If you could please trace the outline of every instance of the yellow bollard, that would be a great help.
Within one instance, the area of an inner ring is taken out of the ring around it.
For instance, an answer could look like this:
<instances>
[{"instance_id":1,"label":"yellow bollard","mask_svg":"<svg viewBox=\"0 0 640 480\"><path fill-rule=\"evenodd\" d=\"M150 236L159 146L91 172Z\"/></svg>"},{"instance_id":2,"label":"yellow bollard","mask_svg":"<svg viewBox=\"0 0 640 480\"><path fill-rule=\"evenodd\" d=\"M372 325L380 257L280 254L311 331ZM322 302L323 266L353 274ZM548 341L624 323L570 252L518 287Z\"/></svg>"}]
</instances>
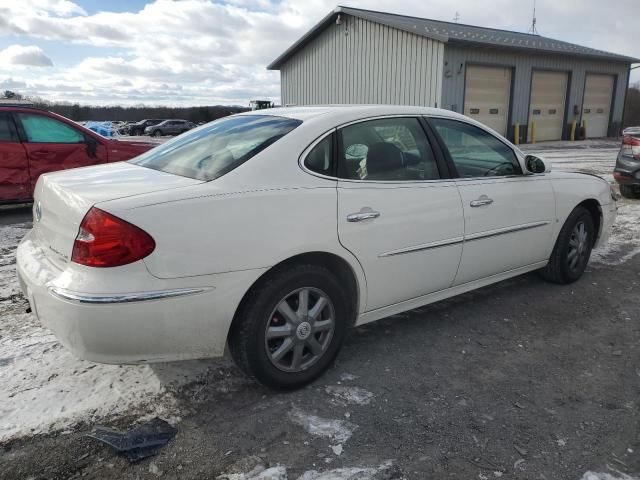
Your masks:
<instances>
[{"instance_id":1,"label":"yellow bollard","mask_svg":"<svg viewBox=\"0 0 640 480\"><path fill-rule=\"evenodd\" d=\"M571 126L570 136L570 140L573 141L575 141L575 136L577 125L577 121L574 119Z\"/></svg>"},{"instance_id":2,"label":"yellow bollard","mask_svg":"<svg viewBox=\"0 0 640 480\"><path fill-rule=\"evenodd\" d=\"M531 124L531 138L530 143L536 143L535 136L535 122L532 121Z\"/></svg>"},{"instance_id":3,"label":"yellow bollard","mask_svg":"<svg viewBox=\"0 0 640 480\"><path fill-rule=\"evenodd\" d=\"M514 130L514 143L515 145L519 145L520 130L520 126L519 122L516 122Z\"/></svg>"},{"instance_id":4,"label":"yellow bollard","mask_svg":"<svg viewBox=\"0 0 640 480\"><path fill-rule=\"evenodd\" d=\"M584 139L588 138L587 137L587 123L586 119L584 120L583 121L584 135Z\"/></svg>"}]
</instances>

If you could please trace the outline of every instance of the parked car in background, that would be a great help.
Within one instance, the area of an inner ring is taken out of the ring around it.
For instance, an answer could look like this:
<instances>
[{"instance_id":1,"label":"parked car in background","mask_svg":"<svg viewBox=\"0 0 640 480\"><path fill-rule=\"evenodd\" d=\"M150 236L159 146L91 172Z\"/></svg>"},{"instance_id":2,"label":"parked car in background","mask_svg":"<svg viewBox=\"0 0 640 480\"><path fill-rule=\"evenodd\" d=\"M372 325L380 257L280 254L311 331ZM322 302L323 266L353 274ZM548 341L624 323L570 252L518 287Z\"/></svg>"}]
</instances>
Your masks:
<instances>
[{"instance_id":1,"label":"parked car in background","mask_svg":"<svg viewBox=\"0 0 640 480\"><path fill-rule=\"evenodd\" d=\"M179 135L195 127L195 124L186 120L165 120L156 125L147 127L145 129L145 134L154 136L171 135Z\"/></svg>"},{"instance_id":2,"label":"parked car in background","mask_svg":"<svg viewBox=\"0 0 640 480\"><path fill-rule=\"evenodd\" d=\"M507 140L474 120L446 110L404 106L327 106L268 110L268 115L250 112L217 120L172 140L131 161L42 176L37 186L34 227L17 249L17 266L22 287L35 313L68 348L84 359L110 363L133 363L222 356L227 344L236 362L250 376L273 388L298 388L320 375L336 357L349 327L364 324L537 269L547 280L565 285L581 278L593 247L605 243L616 214L616 199L607 181L591 175L550 171L550 165L538 157L524 154Z\"/></svg>"},{"instance_id":3,"label":"parked car in background","mask_svg":"<svg viewBox=\"0 0 640 480\"><path fill-rule=\"evenodd\" d=\"M619 185L621 195L628 198L640 198L640 127L629 127L624 130L621 148L618 154L616 164L614 171L614 178Z\"/></svg>"},{"instance_id":4,"label":"parked car in background","mask_svg":"<svg viewBox=\"0 0 640 480\"><path fill-rule=\"evenodd\" d=\"M64 169L128 160L154 147L154 144L143 142L128 142L105 138L73 121L54 113L30 107L1 105L0 110L0 203L10 203L30 201L37 181L41 174Z\"/></svg>"},{"instance_id":5,"label":"parked car in background","mask_svg":"<svg viewBox=\"0 0 640 480\"><path fill-rule=\"evenodd\" d=\"M144 134L147 127L154 126L164 121L161 119L146 119L135 123L130 124L127 128L126 134L133 136L139 136Z\"/></svg>"}]
</instances>

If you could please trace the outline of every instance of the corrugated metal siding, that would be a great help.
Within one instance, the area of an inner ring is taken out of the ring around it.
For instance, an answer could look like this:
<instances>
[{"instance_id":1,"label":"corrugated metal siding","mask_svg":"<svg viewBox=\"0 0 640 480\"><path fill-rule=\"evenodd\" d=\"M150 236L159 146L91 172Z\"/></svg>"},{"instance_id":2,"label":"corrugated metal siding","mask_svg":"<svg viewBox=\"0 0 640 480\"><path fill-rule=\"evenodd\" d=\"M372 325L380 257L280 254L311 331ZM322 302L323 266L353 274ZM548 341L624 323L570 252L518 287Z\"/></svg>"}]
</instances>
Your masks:
<instances>
[{"instance_id":1,"label":"corrugated metal siding","mask_svg":"<svg viewBox=\"0 0 640 480\"><path fill-rule=\"evenodd\" d=\"M341 25L332 24L304 48L288 60L281 68L281 96L283 105L303 105L336 103L367 104L398 104L432 106L441 106L444 48L444 43L347 15L342 15Z\"/></svg>"},{"instance_id":2,"label":"corrugated metal siding","mask_svg":"<svg viewBox=\"0 0 640 480\"><path fill-rule=\"evenodd\" d=\"M543 69L570 72L569 107L569 115L565 122L571 122L574 118L573 109L576 104L581 112L586 73L601 73L615 75L617 79L614 95L612 122L621 123L627 79L628 65L624 63L599 60L587 60L569 56L538 54L528 54L488 49L470 48L446 45L444 55L444 69L442 99L442 108L462 112L464 101L465 69L467 64L499 65L513 68L515 73L513 85L513 102L511 108L512 115L511 123L527 124L530 95L531 75L532 69ZM578 116L578 122L582 119Z\"/></svg>"}]
</instances>

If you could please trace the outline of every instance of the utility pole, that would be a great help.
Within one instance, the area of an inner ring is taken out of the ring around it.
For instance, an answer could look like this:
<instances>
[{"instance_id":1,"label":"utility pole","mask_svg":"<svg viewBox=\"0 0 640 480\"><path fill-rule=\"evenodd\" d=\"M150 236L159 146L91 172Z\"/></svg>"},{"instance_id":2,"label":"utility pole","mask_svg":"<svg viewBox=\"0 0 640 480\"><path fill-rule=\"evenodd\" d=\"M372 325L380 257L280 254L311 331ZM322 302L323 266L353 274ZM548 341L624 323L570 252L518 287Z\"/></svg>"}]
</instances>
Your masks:
<instances>
[{"instance_id":1,"label":"utility pole","mask_svg":"<svg viewBox=\"0 0 640 480\"><path fill-rule=\"evenodd\" d=\"M453 19L455 23L459 23L458 22L460 18L460 15L458 11L457 12L456 10L455 15Z\"/></svg>"}]
</instances>

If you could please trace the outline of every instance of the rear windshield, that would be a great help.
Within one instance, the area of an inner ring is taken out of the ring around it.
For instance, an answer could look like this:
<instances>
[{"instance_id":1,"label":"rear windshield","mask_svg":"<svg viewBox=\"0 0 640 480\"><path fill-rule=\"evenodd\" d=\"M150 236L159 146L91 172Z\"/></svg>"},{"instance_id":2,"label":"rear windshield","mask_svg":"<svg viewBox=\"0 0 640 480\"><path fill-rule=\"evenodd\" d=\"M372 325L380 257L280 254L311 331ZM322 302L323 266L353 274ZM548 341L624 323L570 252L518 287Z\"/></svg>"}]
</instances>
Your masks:
<instances>
[{"instance_id":1,"label":"rear windshield","mask_svg":"<svg viewBox=\"0 0 640 480\"><path fill-rule=\"evenodd\" d=\"M206 181L215 179L231 171L269 146L300 125L301 121L282 117L263 115L249 115L224 118L205 125L182 135L133 159L130 163L170 173Z\"/></svg>"}]
</instances>

